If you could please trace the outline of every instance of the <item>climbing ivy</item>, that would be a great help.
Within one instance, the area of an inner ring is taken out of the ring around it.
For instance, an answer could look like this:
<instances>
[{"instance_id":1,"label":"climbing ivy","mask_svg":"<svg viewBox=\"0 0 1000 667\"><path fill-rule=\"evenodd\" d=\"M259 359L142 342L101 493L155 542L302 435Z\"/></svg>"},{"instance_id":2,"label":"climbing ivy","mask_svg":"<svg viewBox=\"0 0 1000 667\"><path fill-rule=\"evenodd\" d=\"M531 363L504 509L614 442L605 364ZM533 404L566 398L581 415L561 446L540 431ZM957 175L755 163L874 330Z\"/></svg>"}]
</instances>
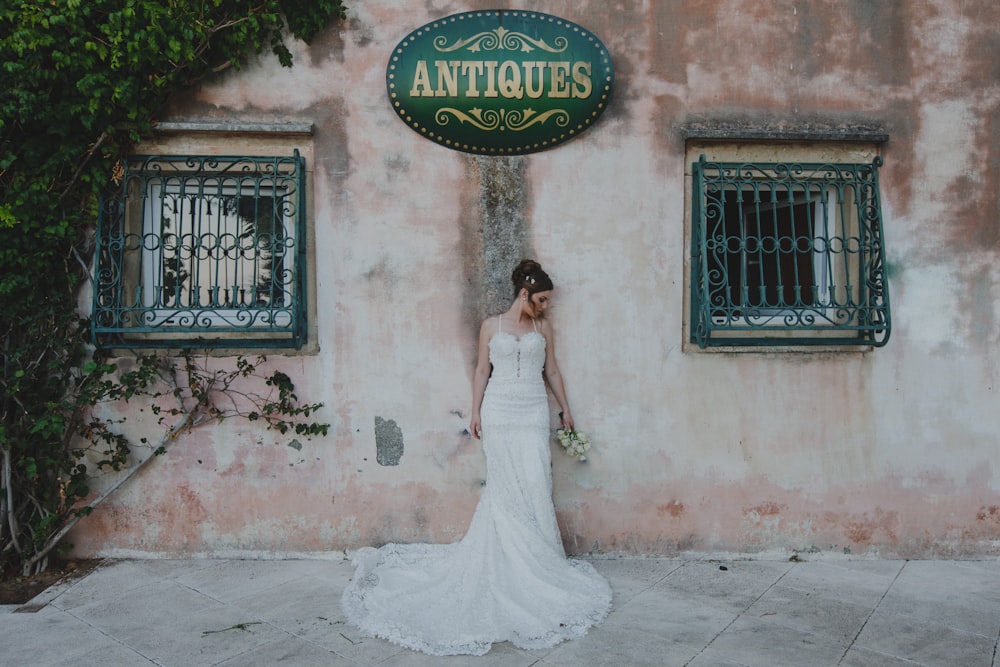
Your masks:
<instances>
[{"instance_id":1,"label":"climbing ivy","mask_svg":"<svg viewBox=\"0 0 1000 667\"><path fill-rule=\"evenodd\" d=\"M232 375L216 375L189 357L176 360L140 358L125 372L86 345L87 322L77 312L79 292L87 283L98 200L113 187L122 156L150 134L169 97L223 70L240 67L248 57L270 50L285 67L293 63L285 41L290 36L308 41L332 20L345 17L341 0L8 0L0 5L0 356L0 571L28 574L41 570L67 527L94 506L81 502L90 495L87 451L95 446L102 454L92 466L120 469L129 462L129 444L117 422L96 420L93 408L105 401L145 400L161 411L164 386L179 403L161 413L174 437L204 420L239 415L285 432L323 433L325 425L307 421L318 405L298 406L291 379L277 372L262 380L272 392L241 391L236 381L253 381L261 362L240 358ZM217 409L219 391L240 393L258 408Z\"/></svg>"}]
</instances>

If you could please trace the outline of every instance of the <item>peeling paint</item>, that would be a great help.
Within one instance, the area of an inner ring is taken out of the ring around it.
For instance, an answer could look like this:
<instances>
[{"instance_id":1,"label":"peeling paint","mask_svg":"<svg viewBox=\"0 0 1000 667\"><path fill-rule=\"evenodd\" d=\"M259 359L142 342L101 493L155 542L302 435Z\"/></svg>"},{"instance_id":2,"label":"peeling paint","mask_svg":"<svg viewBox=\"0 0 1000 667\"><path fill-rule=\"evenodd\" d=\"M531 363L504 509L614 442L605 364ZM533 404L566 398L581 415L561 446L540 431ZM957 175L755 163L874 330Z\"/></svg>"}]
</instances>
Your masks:
<instances>
[{"instance_id":1,"label":"peeling paint","mask_svg":"<svg viewBox=\"0 0 1000 667\"><path fill-rule=\"evenodd\" d=\"M404 448L402 431L394 420L385 420L381 417L375 416L376 460L381 466L398 466L403 454Z\"/></svg>"}]
</instances>

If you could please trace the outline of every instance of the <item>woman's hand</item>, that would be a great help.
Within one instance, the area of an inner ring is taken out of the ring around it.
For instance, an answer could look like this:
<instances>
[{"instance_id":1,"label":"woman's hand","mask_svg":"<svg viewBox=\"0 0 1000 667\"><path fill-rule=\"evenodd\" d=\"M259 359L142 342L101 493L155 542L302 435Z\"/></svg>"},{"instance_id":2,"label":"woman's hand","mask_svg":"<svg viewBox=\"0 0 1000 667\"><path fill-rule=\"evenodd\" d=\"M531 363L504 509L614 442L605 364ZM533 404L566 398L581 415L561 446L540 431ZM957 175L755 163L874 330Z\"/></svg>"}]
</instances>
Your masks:
<instances>
[{"instance_id":1,"label":"woman's hand","mask_svg":"<svg viewBox=\"0 0 1000 667\"><path fill-rule=\"evenodd\" d=\"M572 416L567 409L559 413L562 426L562 428L569 430L574 430L574 421Z\"/></svg>"},{"instance_id":2,"label":"woman's hand","mask_svg":"<svg viewBox=\"0 0 1000 667\"><path fill-rule=\"evenodd\" d=\"M482 435L481 417L478 413L474 414L470 422L469 431L474 438L481 441Z\"/></svg>"}]
</instances>

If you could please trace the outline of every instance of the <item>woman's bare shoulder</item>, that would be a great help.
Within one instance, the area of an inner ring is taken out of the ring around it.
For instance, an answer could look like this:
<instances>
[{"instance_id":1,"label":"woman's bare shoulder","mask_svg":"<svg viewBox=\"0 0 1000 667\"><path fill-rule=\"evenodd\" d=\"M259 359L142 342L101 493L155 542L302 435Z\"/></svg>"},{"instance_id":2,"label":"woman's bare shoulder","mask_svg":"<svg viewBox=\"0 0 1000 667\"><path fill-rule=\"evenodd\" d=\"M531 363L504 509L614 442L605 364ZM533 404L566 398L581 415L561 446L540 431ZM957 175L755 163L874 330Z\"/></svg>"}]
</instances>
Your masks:
<instances>
[{"instance_id":1,"label":"woman's bare shoulder","mask_svg":"<svg viewBox=\"0 0 1000 667\"><path fill-rule=\"evenodd\" d=\"M499 325L497 316L491 316L483 320L481 324L480 331L480 335L490 335L490 336L498 331Z\"/></svg>"}]
</instances>

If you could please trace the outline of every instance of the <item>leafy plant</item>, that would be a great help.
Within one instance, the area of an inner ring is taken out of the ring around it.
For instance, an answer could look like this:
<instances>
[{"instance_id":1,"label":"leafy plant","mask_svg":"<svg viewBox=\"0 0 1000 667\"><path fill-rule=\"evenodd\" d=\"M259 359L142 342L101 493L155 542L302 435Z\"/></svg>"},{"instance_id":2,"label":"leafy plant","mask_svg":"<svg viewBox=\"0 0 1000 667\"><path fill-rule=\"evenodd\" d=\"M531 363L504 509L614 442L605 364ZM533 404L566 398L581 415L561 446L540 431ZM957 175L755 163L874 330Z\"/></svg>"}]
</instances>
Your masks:
<instances>
[{"instance_id":1,"label":"leafy plant","mask_svg":"<svg viewBox=\"0 0 1000 667\"><path fill-rule=\"evenodd\" d=\"M316 406L298 407L289 377L271 375L273 394L262 395L260 409L219 409L220 395L232 394L239 401L253 400L237 382L257 373L258 365L239 358L234 376L211 372L187 358L182 362L139 358L131 370L121 371L87 347L87 322L76 313L78 291L85 286L99 196L112 189L123 157L135 143L150 135L160 112L170 96L224 69L240 66L246 57L269 49L283 65L291 65L292 56L284 41L288 34L307 41L344 10L340 0L13 0L0 4L0 335L0 570L30 574L45 568L48 554L68 526L89 510L75 505L88 495L89 471L83 457L89 446L102 448L98 466L120 469L129 461L129 443L118 422L94 420L92 407L104 401L159 400L164 381L186 402L160 415L177 418L168 432L177 435L207 420L236 416L261 420L272 429L322 429L308 420ZM81 435L88 447L75 444Z\"/></svg>"},{"instance_id":2,"label":"leafy plant","mask_svg":"<svg viewBox=\"0 0 1000 667\"><path fill-rule=\"evenodd\" d=\"M62 502L52 507L29 498L28 511L5 519L17 523L26 517L34 522L33 540L28 550L15 543L14 550L20 550L23 571L44 569L48 555L73 526L183 435L204 425L235 417L261 422L267 429L304 436L327 435L328 424L308 420L323 404L299 404L290 377L278 370L265 377L258 370L267 359L261 355L252 361L242 356L237 357L235 368L211 368L211 358L197 358L188 354L178 359L146 355L113 363L88 361L75 376L75 390L68 401L56 412L72 415L71 421L78 436L70 447L67 460L76 462L61 480ZM149 451L145 458L131 464L133 444L121 430L127 419L123 417L102 417L100 408L110 404L119 408L139 404L138 411L149 410L166 430L156 443L142 436L138 443ZM86 459L99 470L125 471L111 486L82 505L77 504L90 494ZM5 479L14 477L5 458L3 473ZM48 530L38 531L39 524Z\"/></svg>"}]
</instances>

